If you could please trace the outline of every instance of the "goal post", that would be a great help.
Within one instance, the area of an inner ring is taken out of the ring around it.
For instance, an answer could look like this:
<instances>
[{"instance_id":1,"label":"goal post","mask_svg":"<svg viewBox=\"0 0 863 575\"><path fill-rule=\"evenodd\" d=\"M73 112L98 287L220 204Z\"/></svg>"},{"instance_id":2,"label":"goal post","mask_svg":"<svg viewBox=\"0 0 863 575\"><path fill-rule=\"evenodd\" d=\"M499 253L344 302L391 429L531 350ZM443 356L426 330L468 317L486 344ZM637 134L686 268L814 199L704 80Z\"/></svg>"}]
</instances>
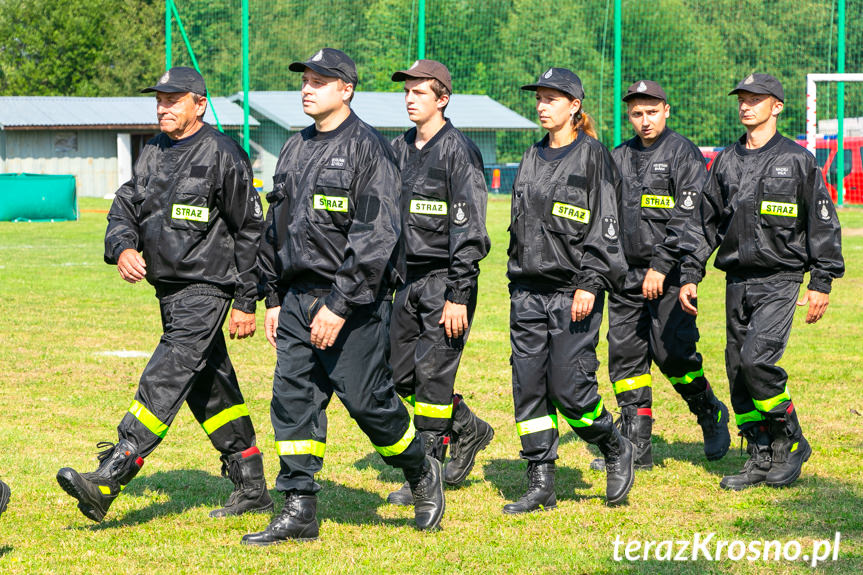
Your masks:
<instances>
[{"instance_id":1,"label":"goal post","mask_svg":"<svg viewBox=\"0 0 863 575\"><path fill-rule=\"evenodd\" d=\"M806 147L814 156L816 151L817 111L817 102L816 87L818 82L863 82L863 73L809 73L807 77L806 102ZM844 170L844 133L842 118L838 118L837 141L837 169L837 202L838 206L843 206Z\"/></svg>"}]
</instances>

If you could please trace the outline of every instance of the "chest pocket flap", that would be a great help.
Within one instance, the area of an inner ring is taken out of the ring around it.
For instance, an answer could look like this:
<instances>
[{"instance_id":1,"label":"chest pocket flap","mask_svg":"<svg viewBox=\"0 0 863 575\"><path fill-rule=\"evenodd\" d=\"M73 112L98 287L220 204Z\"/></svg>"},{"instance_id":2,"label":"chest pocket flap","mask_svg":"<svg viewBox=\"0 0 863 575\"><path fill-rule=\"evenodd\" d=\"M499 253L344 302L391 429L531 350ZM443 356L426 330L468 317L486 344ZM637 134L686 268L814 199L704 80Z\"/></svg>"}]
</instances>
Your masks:
<instances>
[{"instance_id":1,"label":"chest pocket flap","mask_svg":"<svg viewBox=\"0 0 863 575\"><path fill-rule=\"evenodd\" d=\"M587 191L587 180L581 176L573 174L567 177L566 184L559 184L555 186L547 204L544 218L550 231L577 236L578 239L583 236L591 220L592 216L589 206L589 195Z\"/></svg>"}]
</instances>

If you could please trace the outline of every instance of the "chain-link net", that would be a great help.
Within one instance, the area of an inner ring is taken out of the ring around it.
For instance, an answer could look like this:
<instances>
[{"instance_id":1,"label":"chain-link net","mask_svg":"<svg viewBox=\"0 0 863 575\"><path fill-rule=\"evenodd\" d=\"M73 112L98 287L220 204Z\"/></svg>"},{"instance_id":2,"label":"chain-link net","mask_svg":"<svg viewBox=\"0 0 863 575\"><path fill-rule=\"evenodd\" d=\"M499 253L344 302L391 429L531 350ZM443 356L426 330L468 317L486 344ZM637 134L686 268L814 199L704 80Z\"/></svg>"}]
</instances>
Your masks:
<instances>
[{"instance_id":1,"label":"chain-link net","mask_svg":"<svg viewBox=\"0 0 863 575\"><path fill-rule=\"evenodd\" d=\"M673 109L669 125L703 147L724 146L741 136L735 100L726 93L751 72L769 72L781 80L785 89L787 103L778 128L792 139L805 133L807 72L837 72L837 0L654 0L650 2L622 0L621 90L642 77L662 83ZM518 89L520 85L531 82L549 66L568 67L580 75L586 89L584 109L594 117L601 141L613 146L614 94L614 0L544 3L533 0L425 0L425 57L442 61L450 68L456 93L485 94L535 122L534 96ZM390 82L391 72L410 65L418 57L420 0L249 0L250 34L250 84L253 91L299 90L300 78L286 69L291 60L304 60L324 45L344 50L357 62L360 91L400 91L401 84ZM242 90L241 13L237 0L174 0L201 68L213 95L234 95ZM863 72L863 0L848 0L846 72ZM542 133L538 131L501 131L493 135L497 162L516 162L525 148ZM836 118L836 85L823 85L819 86L818 119ZM848 82L845 89L845 117L863 116L863 86ZM175 22L172 37L173 65L190 64ZM269 129L265 121L250 139L279 139L283 134L262 135ZM621 135L625 140L633 133L623 117Z\"/></svg>"}]
</instances>

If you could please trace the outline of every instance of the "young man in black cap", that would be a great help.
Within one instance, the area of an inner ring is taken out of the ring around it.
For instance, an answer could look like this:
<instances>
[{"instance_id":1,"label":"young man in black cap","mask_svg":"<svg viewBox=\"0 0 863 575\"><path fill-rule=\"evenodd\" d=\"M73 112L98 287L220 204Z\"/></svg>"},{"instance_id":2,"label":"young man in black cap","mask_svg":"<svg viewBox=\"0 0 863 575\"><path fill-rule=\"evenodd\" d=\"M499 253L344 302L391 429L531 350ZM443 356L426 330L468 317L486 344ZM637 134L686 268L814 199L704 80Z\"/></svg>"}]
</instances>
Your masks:
<instances>
[{"instance_id":1,"label":"young man in black cap","mask_svg":"<svg viewBox=\"0 0 863 575\"><path fill-rule=\"evenodd\" d=\"M402 468L412 491L417 528L426 530L438 528L445 509L441 463L426 455L406 408L394 390L387 354L391 299L396 283L404 278L404 251L401 243L400 178L390 145L371 127L359 119L348 106L358 80L354 62L341 51L325 47L305 62L293 62L288 69L302 73L302 110L315 122L288 140L281 150L276 168L260 261L265 283L267 338L277 349L271 415L281 466L275 487L286 495L285 507L264 531L243 536L243 544L267 545L288 540L317 539L316 494L321 488L313 478L321 468L326 445L327 423L326 408L334 391L386 463Z\"/></svg>"},{"instance_id":2,"label":"young man in black cap","mask_svg":"<svg viewBox=\"0 0 863 575\"><path fill-rule=\"evenodd\" d=\"M460 395L453 393L458 366L476 306L479 262L487 254L490 244L485 225L487 194L480 153L474 143L455 128L444 115L452 91L451 76L445 65L433 60L417 60L410 69L394 72L392 81L404 81L405 99L408 115L416 126L394 140L393 145L402 177L402 194L408 198L410 208L403 215L403 235L406 246L407 279L396 292L390 330L391 360L396 391L414 405L414 423L417 431L422 432L426 451L443 463L449 444L452 458L445 468L444 480L447 484L458 485L465 479L474 465L476 454L488 445L494 434L492 427L473 413ZM408 483L389 495L388 502L399 505L413 504Z\"/></svg>"},{"instance_id":3,"label":"young man in black cap","mask_svg":"<svg viewBox=\"0 0 863 575\"><path fill-rule=\"evenodd\" d=\"M78 508L90 519L100 522L121 490L140 470L144 459L161 443L184 400L221 455L222 471L236 486L224 508L209 513L212 518L273 509L266 487L261 453L255 445L255 432L227 351L222 326L230 310L229 336L242 339L254 335L258 279L255 266L262 226L262 205L252 185L252 170L247 156L234 141L202 121L207 105L205 80L192 68L176 67L166 71L157 84L142 91L156 93L156 108L161 134L147 142L136 164L134 178L119 188L108 216L104 260L116 265L121 278L133 284L145 279L154 286L160 303L163 335L143 374L134 400L118 427L119 443L100 442L99 467L95 472L81 473L65 467L56 474L61 487L78 501Z\"/></svg>"},{"instance_id":4,"label":"young man in black cap","mask_svg":"<svg viewBox=\"0 0 863 575\"><path fill-rule=\"evenodd\" d=\"M698 333L694 317L683 312L678 302L679 274L676 244L686 222L695 209L697 199L707 175L702 154L692 142L665 126L671 111L664 90L654 81L640 80L629 87L623 100L627 105L627 115L636 135L616 148L612 153L624 183L618 208L625 233L621 239L628 266L623 292L609 294L609 373L620 411L621 432L636 446L635 466L646 470L653 466L651 443L652 421L652 378L650 370L653 360L687 403L702 429L707 460L721 459L727 452L730 444L728 409L714 394L704 374L701 355L696 350ZM599 458L592 463L591 468L601 469L605 460Z\"/></svg>"},{"instance_id":5,"label":"young man in black cap","mask_svg":"<svg viewBox=\"0 0 863 575\"><path fill-rule=\"evenodd\" d=\"M682 257L680 299L684 311L696 316L697 283L702 280L709 255L718 248L715 267L726 272L726 365L732 405L741 435L747 438L749 457L740 474L724 477L719 486L737 491L762 483L772 487L788 486L799 477L803 463L809 458L812 449L803 434L788 388L786 372L776 364L783 354L790 332L795 305L809 304L806 323L814 323L822 317L829 302L832 280L844 274L838 217L813 156L802 147L776 132L777 118L784 106L784 92L778 79L766 74L750 74L729 93L737 95L739 117L747 132L735 145L727 147L716 157L696 211L687 224L678 248ZM799 287L807 271L810 275L806 296L798 302Z\"/></svg>"}]
</instances>

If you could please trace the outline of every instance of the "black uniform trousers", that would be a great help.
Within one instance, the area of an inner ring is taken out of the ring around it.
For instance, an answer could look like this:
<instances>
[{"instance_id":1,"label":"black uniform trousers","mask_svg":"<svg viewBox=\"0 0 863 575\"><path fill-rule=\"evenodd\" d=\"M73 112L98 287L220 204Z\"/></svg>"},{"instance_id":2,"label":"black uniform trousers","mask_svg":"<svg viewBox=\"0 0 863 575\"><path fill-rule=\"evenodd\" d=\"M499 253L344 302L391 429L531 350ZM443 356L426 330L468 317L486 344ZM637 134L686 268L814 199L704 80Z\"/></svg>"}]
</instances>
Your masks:
<instances>
[{"instance_id":1,"label":"black uniform trousers","mask_svg":"<svg viewBox=\"0 0 863 575\"><path fill-rule=\"evenodd\" d=\"M314 480L314 476L322 467L327 435L327 407L334 392L385 461L392 466L419 472L424 467L425 453L406 408L395 391L387 358L388 332L392 303L386 300L354 308L332 346L324 350L311 346L310 324L323 305L328 289L292 289L283 296L277 332L277 361L274 375L271 417L281 464L275 487L280 491L318 492L321 487Z\"/></svg>"},{"instance_id":2,"label":"black uniform trousers","mask_svg":"<svg viewBox=\"0 0 863 575\"><path fill-rule=\"evenodd\" d=\"M222 328L231 306L231 298L213 285L193 284L159 297L163 334L141 377L134 401L118 426L119 437L133 442L138 447L141 458L149 455L163 439L184 401L188 404L195 418L202 426L216 449L224 455L240 452L255 445L255 432L228 354Z\"/></svg>"},{"instance_id":3,"label":"black uniform trousers","mask_svg":"<svg viewBox=\"0 0 863 575\"><path fill-rule=\"evenodd\" d=\"M650 301L642 295L642 286L647 268L631 268L627 272L623 292L609 294L608 314L609 374L620 408L633 405L642 408L651 408L652 402L651 360L655 362L661 371L671 382L676 391L686 399L704 391L709 384L703 373L702 358L695 347L699 337L695 317L683 312L679 302L679 275L676 271L666 277L661 297Z\"/></svg>"},{"instance_id":4,"label":"black uniform trousers","mask_svg":"<svg viewBox=\"0 0 863 575\"><path fill-rule=\"evenodd\" d=\"M396 291L390 328L391 362L396 391L414 405L414 423L417 430L433 432L439 435L447 434L452 428L453 396L456 375L464 346L469 334L469 327L461 337L451 338L446 336L444 326L439 323L445 303L445 279L447 271L443 270L413 278L409 277L407 282ZM467 305L469 326L472 321L476 305L476 290Z\"/></svg>"},{"instance_id":5,"label":"black uniform trousers","mask_svg":"<svg viewBox=\"0 0 863 575\"><path fill-rule=\"evenodd\" d=\"M735 279L729 276L726 287L726 367L730 388L730 396L738 426L763 420L768 412L779 416L786 410L791 400L787 387L787 373L776 364L782 356L789 337L800 283L793 280L772 281Z\"/></svg>"},{"instance_id":6,"label":"black uniform trousers","mask_svg":"<svg viewBox=\"0 0 863 575\"><path fill-rule=\"evenodd\" d=\"M515 287L511 289L510 331L512 352L513 392L515 419L522 446L521 457L531 462L556 461L559 441L557 414L558 410L583 440L594 443L596 435L589 430L593 422L606 413L598 389L596 374L599 364L595 352L598 342L605 293L598 293L591 314L581 322L573 322L570 317L574 291L542 292Z\"/></svg>"}]
</instances>

